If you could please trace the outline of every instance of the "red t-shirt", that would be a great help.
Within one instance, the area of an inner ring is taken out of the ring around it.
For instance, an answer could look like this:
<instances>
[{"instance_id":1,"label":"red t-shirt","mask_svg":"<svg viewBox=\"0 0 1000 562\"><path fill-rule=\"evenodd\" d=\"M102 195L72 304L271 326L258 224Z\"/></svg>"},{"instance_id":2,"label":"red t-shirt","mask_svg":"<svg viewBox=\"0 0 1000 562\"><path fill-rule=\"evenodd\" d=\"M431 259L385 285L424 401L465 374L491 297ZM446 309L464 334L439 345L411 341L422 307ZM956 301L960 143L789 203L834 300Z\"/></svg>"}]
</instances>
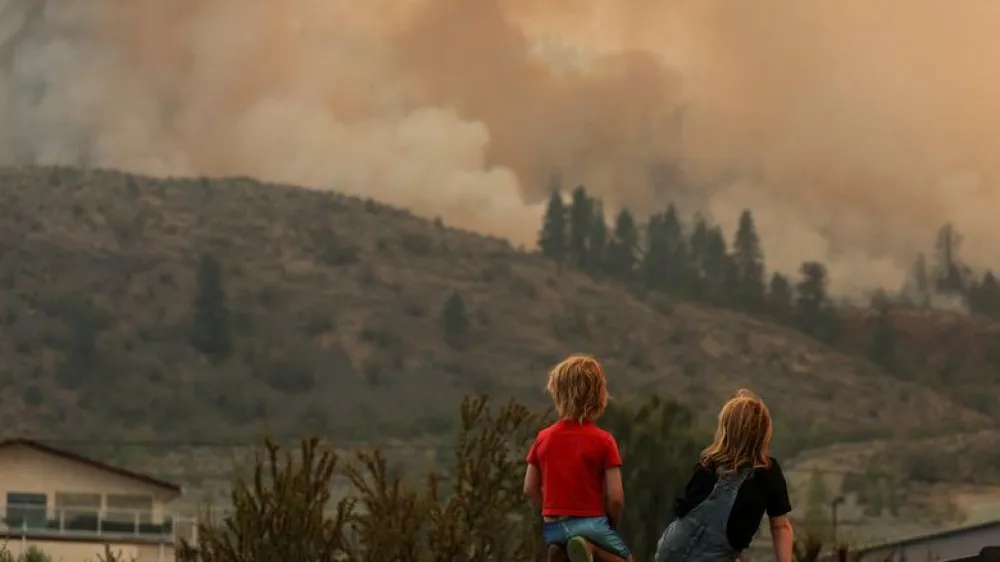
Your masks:
<instances>
[{"instance_id":1,"label":"red t-shirt","mask_svg":"<svg viewBox=\"0 0 1000 562\"><path fill-rule=\"evenodd\" d=\"M527 462L536 466L541 471L543 508L542 516L606 517L604 494L606 469L622 466L622 462L617 444L612 435L591 422L580 423L570 420L561 420L540 431L527 456Z\"/></svg>"}]
</instances>

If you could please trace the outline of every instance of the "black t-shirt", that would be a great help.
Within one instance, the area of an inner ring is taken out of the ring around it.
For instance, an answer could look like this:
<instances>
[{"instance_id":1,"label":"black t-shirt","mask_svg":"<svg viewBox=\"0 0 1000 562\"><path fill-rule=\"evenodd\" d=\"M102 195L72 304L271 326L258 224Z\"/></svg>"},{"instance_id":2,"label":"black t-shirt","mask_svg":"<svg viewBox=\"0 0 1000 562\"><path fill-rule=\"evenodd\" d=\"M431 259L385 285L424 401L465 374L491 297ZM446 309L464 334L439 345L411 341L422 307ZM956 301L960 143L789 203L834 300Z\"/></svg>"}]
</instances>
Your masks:
<instances>
[{"instance_id":1,"label":"black t-shirt","mask_svg":"<svg viewBox=\"0 0 1000 562\"><path fill-rule=\"evenodd\" d=\"M776 517L788 514L791 508L785 477L777 460L771 457L771 465L767 468L757 468L743 483L737 495L727 526L727 534L730 545L740 552L748 547L756 534L765 513L770 517ZM700 464L695 465L695 471L684 491L675 502L675 514L678 518L682 517L707 498L717 482L718 477L714 467L707 467Z\"/></svg>"}]
</instances>

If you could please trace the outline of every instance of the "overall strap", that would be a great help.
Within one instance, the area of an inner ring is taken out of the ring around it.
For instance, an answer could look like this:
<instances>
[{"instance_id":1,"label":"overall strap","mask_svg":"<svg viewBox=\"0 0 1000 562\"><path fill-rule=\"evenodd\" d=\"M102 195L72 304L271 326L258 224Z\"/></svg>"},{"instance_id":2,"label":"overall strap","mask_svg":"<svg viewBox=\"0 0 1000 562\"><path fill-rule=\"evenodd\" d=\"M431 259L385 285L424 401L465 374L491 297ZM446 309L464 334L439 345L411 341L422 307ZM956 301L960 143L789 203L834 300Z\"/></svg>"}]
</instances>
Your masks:
<instances>
[{"instance_id":1,"label":"overall strap","mask_svg":"<svg viewBox=\"0 0 1000 562\"><path fill-rule=\"evenodd\" d=\"M699 518L712 527L719 529L726 529L736 498L741 487L754 470L754 467L745 467L732 471L720 472L713 490L700 507L703 508Z\"/></svg>"}]
</instances>

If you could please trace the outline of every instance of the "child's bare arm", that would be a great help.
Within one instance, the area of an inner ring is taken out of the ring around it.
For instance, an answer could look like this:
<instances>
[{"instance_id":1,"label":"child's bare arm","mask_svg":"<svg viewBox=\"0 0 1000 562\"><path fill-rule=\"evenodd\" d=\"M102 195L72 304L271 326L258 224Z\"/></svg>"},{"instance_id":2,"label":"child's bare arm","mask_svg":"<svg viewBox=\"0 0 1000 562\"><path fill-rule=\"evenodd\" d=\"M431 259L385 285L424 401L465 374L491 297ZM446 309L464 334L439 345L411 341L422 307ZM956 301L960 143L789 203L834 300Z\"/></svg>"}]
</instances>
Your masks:
<instances>
[{"instance_id":1,"label":"child's bare arm","mask_svg":"<svg viewBox=\"0 0 1000 562\"><path fill-rule=\"evenodd\" d=\"M542 496L541 475L537 466L529 463L525 475L523 487L523 493L532 503L537 509L541 510L542 506Z\"/></svg>"},{"instance_id":2,"label":"child's bare arm","mask_svg":"<svg viewBox=\"0 0 1000 562\"><path fill-rule=\"evenodd\" d=\"M776 562L791 562L794 538L794 534L792 526L787 516L780 516L769 518L770 531Z\"/></svg>"},{"instance_id":3,"label":"child's bare arm","mask_svg":"<svg viewBox=\"0 0 1000 562\"><path fill-rule=\"evenodd\" d=\"M612 528L617 528L621 520L622 513L624 508L624 493L621 468L617 466L609 468L605 471L605 501L608 518Z\"/></svg>"}]
</instances>

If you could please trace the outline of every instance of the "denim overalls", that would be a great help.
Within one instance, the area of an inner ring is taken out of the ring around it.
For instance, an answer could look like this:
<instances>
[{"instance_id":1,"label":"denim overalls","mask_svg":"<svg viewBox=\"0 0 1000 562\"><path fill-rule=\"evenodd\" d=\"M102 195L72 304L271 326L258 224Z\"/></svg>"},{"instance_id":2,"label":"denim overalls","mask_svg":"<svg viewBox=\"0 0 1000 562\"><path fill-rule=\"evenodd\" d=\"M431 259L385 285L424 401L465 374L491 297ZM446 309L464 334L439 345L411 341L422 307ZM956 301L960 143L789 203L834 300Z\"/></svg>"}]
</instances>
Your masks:
<instances>
[{"instance_id":1,"label":"denim overalls","mask_svg":"<svg viewBox=\"0 0 1000 562\"><path fill-rule=\"evenodd\" d=\"M740 553L730 546L727 536L727 525L736 497L741 486L754 469L748 466L733 472L720 473L712 491L707 498L683 517L672 522L664 532L657 546L655 562L732 562Z\"/></svg>"}]
</instances>

